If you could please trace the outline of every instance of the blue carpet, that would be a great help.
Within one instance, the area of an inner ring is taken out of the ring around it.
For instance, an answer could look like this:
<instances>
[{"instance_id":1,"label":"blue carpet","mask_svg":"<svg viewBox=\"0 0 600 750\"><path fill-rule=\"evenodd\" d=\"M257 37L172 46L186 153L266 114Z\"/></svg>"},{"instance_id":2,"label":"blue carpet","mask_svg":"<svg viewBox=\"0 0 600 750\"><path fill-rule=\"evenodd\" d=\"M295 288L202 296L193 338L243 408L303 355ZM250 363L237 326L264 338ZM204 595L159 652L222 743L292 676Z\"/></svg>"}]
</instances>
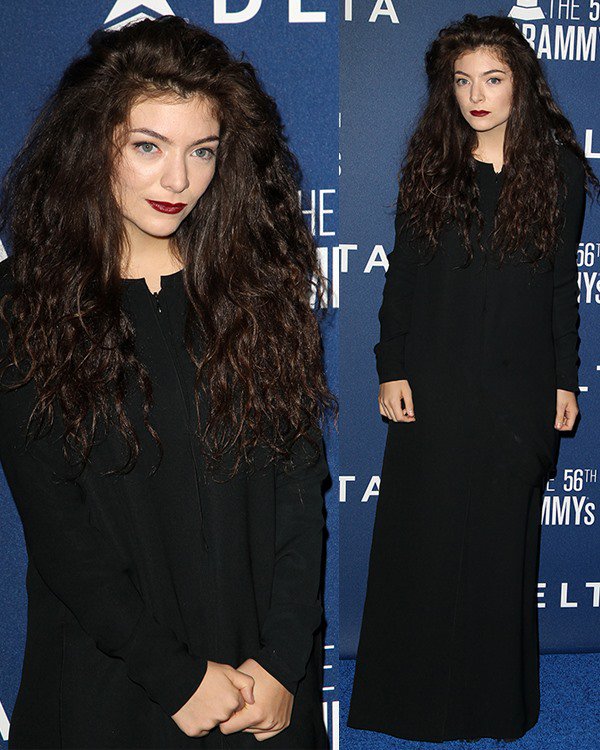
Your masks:
<instances>
[{"instance_id":1,"label":"blue carpet","mask_svg":"<svg viewBox=\"0 0 600 750\"><path fill-rule=\"evenodd\" d=\"M495 750L502 748L521 750L600 750L600 653L585 654L542 654L540 658L541 708L538 723L518 741L507 743L492 739L483 739L474 743L455 741L444 743L434 743L407 741L376 732L352 729L346 726L347 713L354 671L354 660L340 660L339 684L340 692L340 747L344 750L416 750L420 748L436 749Z\"/></svg>"}]
</instances>

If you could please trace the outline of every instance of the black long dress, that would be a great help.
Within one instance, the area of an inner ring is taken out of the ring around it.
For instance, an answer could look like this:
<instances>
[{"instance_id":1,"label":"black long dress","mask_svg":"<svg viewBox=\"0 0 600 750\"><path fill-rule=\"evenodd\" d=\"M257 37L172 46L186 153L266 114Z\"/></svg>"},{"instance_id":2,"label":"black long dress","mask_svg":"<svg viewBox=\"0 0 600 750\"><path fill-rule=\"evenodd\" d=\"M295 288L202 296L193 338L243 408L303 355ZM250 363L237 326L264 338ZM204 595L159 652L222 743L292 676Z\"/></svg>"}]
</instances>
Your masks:
<instances>
[{"instance_id":1,"label":"black long dress","mask_svg":"<svg viewBox=\"0 0 600 750\"><path fill-rule=\"evenodd\" d=\"M442 238L443 251L428 264L416 266L407 234L397 226L396 244L390 256L380 315L382 337L375 348L380 383L407 378L413 393L416 422L389 422L371 547L368 580L348 723L350 727L379 731L407 739L437 742L481 737L518 738L537 722L539 711L539 662L537 596L541 501L547 475L555 461L559 433L554 428L557 388L578 392L577 320L578 314L577 251L585 202L583 165L570 151L560 146L560 163L567 180L564 224L553 270L547 262L534 274L527 263L514 262L501 268L481 250L467 269L452 268L466 258L456 230L451 227ZM491 163L475 162L483 218L488 239L504 173L496 174Z\"/></svg>"},{"instance_id":2,"label":"black long dress","mask_svg":"<svg viewBox=\"0 0 600 750\"><path fill-rule=\"evenodd\" d=\"M182 342L186 305L183 272L162 276L162 290L153 296L143 279L123 279L123 307L136 329L136 354L148 369L155 393L150 418L166 451L156 475L148 475L159 454L142 422L141 395L131 387L125 405L142 445L136 469L121 477L101 476L102 472L124 463L124 445L112 428L92 447L91 462L75 481L62 457L60 412L52 433L24 450L24 426L34 403L33 384L0 395L0 459L23 524L29 561L27 570L28 622L22 677L10 728L8 748L250 748L258 742L250 732L223 735L217 727L203 738L189 738L170 717L193 695L205 673L207 659L236 666L251 656L295 695L290 727L264 742L265 747L307 749L328 747L322 709L321 568L324 523L321 484L328 472L323 450L315 463L305 443L296 442L292 467L279 462L264 470L259 455L254 473L243 471L230 481L216 481L204 473L199 441L194 435L193 366ZM11 256L0 264L0 298L11 286Z\"/></svg>"}]
</instances>

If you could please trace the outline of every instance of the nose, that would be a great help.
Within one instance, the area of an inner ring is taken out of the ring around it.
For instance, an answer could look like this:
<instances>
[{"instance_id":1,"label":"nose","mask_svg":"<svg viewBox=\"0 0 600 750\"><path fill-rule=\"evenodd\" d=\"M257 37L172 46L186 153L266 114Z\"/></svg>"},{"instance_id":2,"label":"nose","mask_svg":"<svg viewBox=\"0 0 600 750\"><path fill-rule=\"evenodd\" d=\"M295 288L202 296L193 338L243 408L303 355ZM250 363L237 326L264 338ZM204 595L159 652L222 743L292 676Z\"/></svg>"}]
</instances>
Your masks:
<instances>
[{"instance_id":1,"label":"nose","mask_svg":"<svg viewBox=\"0 0 600 750\"><path fill-rule=\"evenodd\" d=\"M480 83L476 81L472 85L470 93L470 101L474 104L484 100L484 96L482 88Z\"/></svg>"},{"instance_id":2,"label":"nose","mask_svg":"<svg viewBox=\"0 0 600 750\"><path fill-rule=\"evenodd\" d=\"M166 189L176 193L180 193L189 187L189 181L187 173L187 169L185 160L185 156L171 155L165 162L161 180L161 186Z\"/></svg>"}]
</instances>

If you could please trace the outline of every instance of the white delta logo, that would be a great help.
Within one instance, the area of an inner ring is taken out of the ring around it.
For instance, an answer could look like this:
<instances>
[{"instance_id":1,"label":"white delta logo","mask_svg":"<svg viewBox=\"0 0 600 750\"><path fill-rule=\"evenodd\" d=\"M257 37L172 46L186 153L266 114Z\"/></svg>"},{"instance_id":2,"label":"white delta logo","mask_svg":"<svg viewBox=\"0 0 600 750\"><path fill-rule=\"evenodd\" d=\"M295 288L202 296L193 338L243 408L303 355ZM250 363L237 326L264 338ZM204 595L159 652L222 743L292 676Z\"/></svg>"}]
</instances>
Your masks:
<instances>
[{"instance_id":1,"label":"white delta logo","mask_svg":"<svg viewBox=\"0 0 600 750\"><path fill-rule=\"evenodd\" d=\"M116 30L127 24L133 23L145 19L154 19L164 15L175 15L167 0L148 0L144 4L137 0L117 0L105 20L105 26L112 30ZM247 22L256 16L263 6L263 0L245 0L245 5L236 9L232 10L231 3L226 0L213 0L213 23L218 24L230 24ZM307 10L302 7L304 0L287 0L288 12L288 19L290 23L326 23L326 10Z\"/></svg>"},{"instance_id":2,"label":"white delta logo","mask_svg":"<svg viewBox=\"0 0 600 750\"><path fill-rule=\"evenodd\" d=\"M127 24L134 23L146 19L154 19L164 15L175 15L167 0L149 0L145 3L140 3L139 0L117 0L106 18L104 23L107 28L111 30L117 30Z\"/></svg>"},{"instance_id":3,"label":"white delta logo","mask_svg":"<svg viewBox=\"0 0 600 750\"><path fill-rule=\"evenodd\" d=\"M359 10L361 14L367 12L370 7L371 9L368 19L368 23L374 23L380 18L387 18L394 24L399 24L399 19L397 11L394 5L394 0L371 0L366 7L364 0L361 0L362 4ZM354 21L354 4L353 0L344 0L344 21Z\"/></svg>"},{"instance_id":4,"label":"white delta logo","mask_svg":"<svg viewBox=\"0 0 600 750\"><path fill-rule=\"evenodd\" d=\"M0 740L7 741L9 737L9 732L10 726L9 721L1 701L0 704Z\"/></svg>"},{"instance_id":5,"label":"white delta logo","mask_svg":"<svg viewBox=\"0 0 600 750\"><path fill-rule=\"evenodd\" d=\"M214 4L213 19L215 24L230 23L243 23L255 17L261 9L264 0L246 0L246 7L236 10L229 10L227 0L213 0ZM288 0L288 19L290 23L326 23L326 12L317 10L306 10L302 8L302 0Z\"/></svg>"}]
</instances>

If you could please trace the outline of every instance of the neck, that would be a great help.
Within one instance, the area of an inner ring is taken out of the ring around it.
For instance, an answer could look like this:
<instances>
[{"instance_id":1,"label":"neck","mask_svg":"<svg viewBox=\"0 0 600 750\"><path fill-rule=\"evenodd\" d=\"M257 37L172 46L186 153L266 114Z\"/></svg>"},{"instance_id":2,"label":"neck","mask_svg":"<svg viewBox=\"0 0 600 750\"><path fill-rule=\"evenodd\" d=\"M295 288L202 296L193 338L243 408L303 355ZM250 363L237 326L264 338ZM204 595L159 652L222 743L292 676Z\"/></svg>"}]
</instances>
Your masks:
<instances>
[{"instance_id":1,"label":"neck","mask_svg":"<svg viewBox=\"0 0 600 750\"><path fill-rule=\"evenodd\" d=\"M122 276L131 278L146 277L157 277L173 273L181 269L183 265L170 238L152 237L146 235L142 237L129 236L129 244L125 249L122 264L123 269Z\"/></svg>"},{"instance_id":2,"label":"neck","mask_svg":"<svg viewBox=\"0 0 600 750\"><path fill-rule=\"evenodd\" d=\"M501 167L504 160L504 140L506 123L487 131L477 133L478 141L475 153L481 160L494 163L495 166Z\"/></svg>"}]
</instances>

